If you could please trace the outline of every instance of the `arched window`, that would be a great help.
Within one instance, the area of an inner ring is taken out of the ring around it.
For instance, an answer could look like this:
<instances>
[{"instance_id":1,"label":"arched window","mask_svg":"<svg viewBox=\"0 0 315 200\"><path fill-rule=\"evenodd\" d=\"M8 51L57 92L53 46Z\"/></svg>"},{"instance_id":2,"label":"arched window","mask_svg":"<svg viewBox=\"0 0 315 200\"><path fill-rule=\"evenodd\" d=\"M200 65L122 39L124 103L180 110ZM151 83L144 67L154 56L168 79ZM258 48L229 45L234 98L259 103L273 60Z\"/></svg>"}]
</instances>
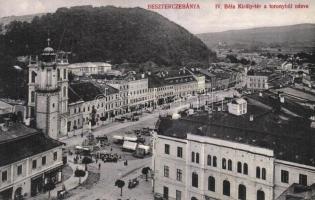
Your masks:
<instances>
[{"instance_id":1,"label":"arched window","mask_svg":"<svg viewBox=\"0 0 315 200\"><path fill-rule=\"evenodd\" d=\"M262 168L262 179L265 180L266 180L266 169L264 168Z\"/></svg>"},{"instance_id":2,"label":"arched window","mask_svg":"<svg viewBox=\"0 0 315 200\"><path fill-rule=\"evenodd\" d=\"M57 69L57 79L59 82L60 78L61 80L60 69Z\"/></svg>"},{"instance_id":3,"label":"arched window","mask_svg":"<svg viewBox=\"0 0 315 200\"><path fill-rule=\"evenodd\" d=\"M194 187L198 188L198 174L195 172L193 172L192 175L192 187Z\"/></svg>"},{"instance_id":4,"label":"arched window","mask_svg":"<svg viewBox=\"0 0 315 200\"><path fill-rule=\"evenodd\" d=\"M34 83L35 83L36 77L37 74L33 71L32 70L31 77L31 82Z\"/></svg>"},{"instance_id":5,"label":"arched window","mask_svg":"<svg viewBox=\"0 0 315 200\"><path fill-rule=\"evenodd\" d=\"M195 162L195 152L191 152L191 162Z\"/></svg>"},{"instance_id":6,"label":"arched window","mask_svg":"<svg viewBox=\"0 0 315 200\"><path fill-rule=\"evenodd\" d=\"M199 153L196 153L196 163L199 163Z\"/></svg>"},{"instance_id":7,"label":"arched window","mask_svg":"<svg viewBox=\"0 0 315 200\"><path fill-rule=\"evenodd\" d=\"M230 196L230 182L226 180L224 180L223 183L223 195Z\"/></svg>"},{"instance_id":8,"label":"arched window","mask_svg":"<svg viewBox=\"0 0 315 200\"><path fill-rule=\"evenodd\" d=\"M224 157L222 160L222 169L226 169L226 159Z\"/></svg>"},{"instance_id":9,"label":"arched window","mask_svg":"<svg viewBox=\"0 0 315 200\"><path fill-rule=\"evenodd\" d=\"M260 178L260 167L256 167L256 178Z\"/></svg>"},{"instance_id":10,"label":"arched window","mask_svg":"<svg viewBox=\"0 0 315 200\"><path fill-rule=\"evenodd\" d=\"M211 176L209 176L208 179L208 190L214 192L215 192L215 178Z\"/></svg>"},{"instance_id":11,"label":"arched window","mask_svg":"<svg viewBox=\"0 0 315 200\"><path fill-rule=\"evenodd\" d=\"M208 155L207 158L207 165L210 166L211 166L211 155Z\"/></svg>"},{"instance_id":12,"label":"arched window","mask_svg":"<svg viewBox=\"0 0 315 200\"><path fill-rule=\"evenodd\" d=\"M243 173L247 175L248 175L248 167L247 163L244 163L243 168Z\"/></svg>"},{"instance_id":13,"label":"arched window","mask_svg":"<svg viewBox=\"0 0 315 200\"><path fill-rule=\"evenodd\" d=\"M192 197L191 200L199 200L195 197Z\"/></svg>"},{"instance_id":14,"label":"arched window","mask_svg":"<svg viewBox=\"0 0 315 200\"><path fill-rule=\"evenodd\" d=\"M217 157L215 156L213 156L213 167L217 167Z\"/></svg>"},{"instance_id":15,"label":"arched window","mask_svg":"<svg viewBox=\"0 0 315 200\"><path fill-rule=\"evenodd\" d=\"M237 171L238 173L242 173L242 166L241 162L238 162L237 165Z\"/></svg>"},{"instance_id":16,"label":"arched window","mask_svg":"<svg viewBox=\"0 0 315 200\"><path fill-rule=\"evenodd\" d=\"M246 187L244 185L240 184L238 190L238 199L241 200L246 200Z\"/></svg>"},{"instance_id":17,"label":"arched window","mask_svg":"<svg viewBox=\"0 0 315 200\"><path fill-rule=\"evenodd\" d=\"M67 70L65 68L63 71L64 73L63 77L66 81L67 77Z\"/></svg>"},{"instance_id":18,"label":"arched window","mask_svg":"<svg viewBox=\"0 0 315 200\"><path fill-rule=\"evenodd\" d=\"M262 190L258 190L257 193L257 200L265 200L265 194Z\"/></svg>"},{"instance_id":19,"label":"arched window","mask_svg":"<svg viewBox=\"0 0 315 200\"><path fill-rule=\"evenodd\" d=\"M232 162L229 158L228 163L228 170L231 171L232 171Z\"/></svg>"}]
</instances>

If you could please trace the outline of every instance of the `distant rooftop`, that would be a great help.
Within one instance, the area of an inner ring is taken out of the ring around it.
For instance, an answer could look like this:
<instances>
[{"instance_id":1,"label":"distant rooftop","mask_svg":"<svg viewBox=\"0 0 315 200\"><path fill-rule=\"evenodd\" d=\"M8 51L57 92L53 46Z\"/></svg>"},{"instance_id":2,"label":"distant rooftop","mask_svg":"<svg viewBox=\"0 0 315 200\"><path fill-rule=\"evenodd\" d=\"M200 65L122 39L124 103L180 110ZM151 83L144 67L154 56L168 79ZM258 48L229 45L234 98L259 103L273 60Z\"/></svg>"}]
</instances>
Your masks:
<instances>
[{"instance_id":1,"label":"distant rooftop","mask_svg":"<svg viewBox=\"0 0 315 200\"><path fill-rule=\"evenodd\" d=\"M186 74L184 75L180 75L173 77L167 77L163 80L167 83L166 84L176 85L175 84L187 83L196 81L196 80L193 75Z\"/></svg>"},{"instance_id":2,"label":"distant rooftop","mask_svg":"<svg viewBox=\"0 0 315 200\"><path fill-rule=\"evenodd\" d=\"M205 112L197 113L191 116L181 118L177 120L173 120L169 117L163 118L160 119L158 130L158 134L178 138L186 139L188 133L242 143L275 150L275 157L279 159L308 165L315 166L315 134L312 134L315 130L310 128L310 120L299 117L296 117L290 113L284 112L276 113L270 105L266 105L253 99L247 99L248 103L248 113L241 116L237 116L224 112L215 112L211 115ZM253 121L249 121L251 114L253 117Z\"/></svg>"},{"instance_id":3,"label":"distant rooftop","mask_svg":"<svg viewBox=\"0 0 315 200\"><path fill-rule=\"evenodd\" d=\"M156 88L161 87L165 85L166 85L166 83L163 79L163 78L158 77L154 75L150 75L152 76L148 76L148 87L151 88Z\"/></svg>"},{"instance_id":4,"label":"distant rooftop","mask_svg":"<svg viewBox=\"0 0 315 200\"><path fill-rule=\"evenodd\" d=\"M83 63L75 63L68 65L68 68L72 68L72 69L76 68L80 68L85 67L85 68L92 67L111 67L112 65L108 63L104 62L85 62Z\"/></svg>"},{"instance_id":5,"label":"distant rooftop","mask_svg":"<svg viewBox=\"0 0 315 200\"><path fill-rule=\"evenodd\" d=\"M249 71L248 71L247 75L252 76L268 76L273 73L270 72L258 71L251 70Z\"/></svg>"}]
</instances>

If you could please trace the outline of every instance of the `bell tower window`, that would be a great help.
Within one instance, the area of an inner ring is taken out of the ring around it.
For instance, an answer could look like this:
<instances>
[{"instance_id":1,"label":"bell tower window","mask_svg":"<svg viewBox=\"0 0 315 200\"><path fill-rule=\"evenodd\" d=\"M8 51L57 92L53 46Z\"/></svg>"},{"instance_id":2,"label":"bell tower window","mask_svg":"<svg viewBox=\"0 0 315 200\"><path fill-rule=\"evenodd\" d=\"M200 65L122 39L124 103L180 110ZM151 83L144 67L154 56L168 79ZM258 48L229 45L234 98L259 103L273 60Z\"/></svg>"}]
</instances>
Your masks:
<instances>
[{"instance_id":1,"label":"bell tower window","mask_svg":"<svg viewBox=\"0 0 315 200\"><path fill-rule=\"evenodd\" d=\"M33 71L32 70L31 77L31 82L34 83L35 83L36 73Z\"/></svg>"},{"instance_id":2,"label":"bell tower window","mask_svg":"<svg viewBox=\"0 0 315 200\"><path fill-rule=\"evenodd\" d=\"M49 69L47 69L47 86L50 87L51 87L52 83L52 77L51 70Z\"/></svg>"},{"instance_id":3,"label":"bell tower window","mask_svg":"<svg viewBox=\"0 0 315 200\"><path fill-rule=\"evenodd\" d=\"M59 82L61 79L60 69L57 69L57 78Z\"/></svg>"}]
</instances>

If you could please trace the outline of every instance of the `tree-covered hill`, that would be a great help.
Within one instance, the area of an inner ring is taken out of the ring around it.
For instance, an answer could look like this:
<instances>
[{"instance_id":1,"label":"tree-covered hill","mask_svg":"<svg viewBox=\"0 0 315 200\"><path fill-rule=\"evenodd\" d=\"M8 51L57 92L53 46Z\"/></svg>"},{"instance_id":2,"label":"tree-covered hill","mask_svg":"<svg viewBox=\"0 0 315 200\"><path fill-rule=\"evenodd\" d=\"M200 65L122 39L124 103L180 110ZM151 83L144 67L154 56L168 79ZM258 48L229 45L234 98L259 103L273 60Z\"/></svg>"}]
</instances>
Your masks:
<instances>
[{"instance_id":1,"label":"tree-covered hill","mask_svg":"<svg viewBox=\"0 0 315 200\"><path fill-rule=\"evenodd\" d=\"M209 51L202 41L183 28L160 15L156 13L139 8L118 8L110 6L104 7L80 6L82 7L61 8L52 14L47 14L41 17L35 17L31 23L25 22L15 22L7 26L6 39L8 50L15 55L23 55L31 53L36 53L44 47L48 32L53 42L52 45L55 49L61 49L73 52L72 62L95 61L105 61L110 60L114 63L130 62L135 63L142 63L148 61L152 61L158 64L171 65L180 65L192 62L197 62L206 63L209 55Z\"/></svg>"},{"instance_id":2,"label":"tree-covered hill","mask_svg":"<svg viewBox=\"0 0 315 200\"><path fill-rule=\"evenodd\" d=\"M16 56L22 56L39 54L46 45L46 41L48 34L51 39L51 46L56 50L62 50L71 52L70 62L101 61L110 61L114 64L127 63L132 63L136 66L142 63L153 62L160 66L179 66L187 64L192 64L207 65L209 56L215 56L206 46L202 41L177 24L158 14L141 8L119 8L111 6L102 7L83 6L68 8L60 8L54 13L48 13L44 15L35 16L31 22L27 21L14 21L5 26L5 30L0 35L0 74L0 95L9 92L16 94L22 93L12 89L12 80L19 90L21 81L16 82L16 76L23 73L14 71L12 66L16 64ZM21 78L25 84L26 79Z\"/></svg>"}]
</instances>

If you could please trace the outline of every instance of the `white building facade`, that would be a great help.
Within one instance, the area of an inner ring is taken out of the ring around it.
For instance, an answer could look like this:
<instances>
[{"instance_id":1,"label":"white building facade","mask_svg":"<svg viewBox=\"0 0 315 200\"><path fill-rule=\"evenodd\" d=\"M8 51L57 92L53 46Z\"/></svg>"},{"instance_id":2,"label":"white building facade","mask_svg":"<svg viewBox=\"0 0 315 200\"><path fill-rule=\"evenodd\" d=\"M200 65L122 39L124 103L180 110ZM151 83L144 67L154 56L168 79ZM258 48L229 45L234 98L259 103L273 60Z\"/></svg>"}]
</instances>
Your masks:
<instances>
[{"instance_id":1,"label":"white building facade","mask_svg":"<svg viewBox=\"0 0 315 200\"><path fill-rule=\"evenodd\" d=\"M245 144L208 137L190 134L188 132L186 140L162 135L157 135L154 142L152 168L154 171L154 180L153 182L154 192L163 195L166 199L187 200L208 200L212 199L229 200L235 199L262 200L272 200L278 197L287 188L293 183L298 183L310 185L315 182L315 168L311 166L307 166L291 162L284 161L276 159L272 150Z\"/></svg>"}]
</instances>

